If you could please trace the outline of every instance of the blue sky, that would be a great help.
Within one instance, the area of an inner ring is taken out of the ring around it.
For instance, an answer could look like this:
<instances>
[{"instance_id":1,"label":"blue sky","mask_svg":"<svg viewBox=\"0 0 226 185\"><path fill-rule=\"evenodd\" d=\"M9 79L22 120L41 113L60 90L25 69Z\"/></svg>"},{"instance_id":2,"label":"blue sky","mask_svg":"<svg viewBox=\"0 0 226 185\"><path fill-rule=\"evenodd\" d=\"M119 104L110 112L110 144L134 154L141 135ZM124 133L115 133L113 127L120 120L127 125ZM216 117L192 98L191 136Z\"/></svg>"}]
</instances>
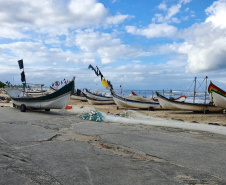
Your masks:
<instances>
[{"instance_id":1,"label":"blue sky","mask_svg":"<svg viewBox=\"0 0 226 185\"><path fill-rule=\"evenodd\" d=\"M141 90L156 89L163 89L188 90L195 76L201 81L207 76L215 83L224 89L226 82L225 76L226 60L226 23L224 19L226 15L226 0L145 0L141 1L133 0L43 0L37 1L21 0L0 0L0 25L1 29L0 36L0 81L9 81L15 84L20 84L20 71L17 61L23 58L27 83L43 83L47 86L56 81L69 80L76 75L76 88L102 89L100 78L96 77L93 71L88 69L88 65L98 66L105 77L112 82L115 89L119 89L120 84L125 89Z\"/></svg>"}]
</instances>

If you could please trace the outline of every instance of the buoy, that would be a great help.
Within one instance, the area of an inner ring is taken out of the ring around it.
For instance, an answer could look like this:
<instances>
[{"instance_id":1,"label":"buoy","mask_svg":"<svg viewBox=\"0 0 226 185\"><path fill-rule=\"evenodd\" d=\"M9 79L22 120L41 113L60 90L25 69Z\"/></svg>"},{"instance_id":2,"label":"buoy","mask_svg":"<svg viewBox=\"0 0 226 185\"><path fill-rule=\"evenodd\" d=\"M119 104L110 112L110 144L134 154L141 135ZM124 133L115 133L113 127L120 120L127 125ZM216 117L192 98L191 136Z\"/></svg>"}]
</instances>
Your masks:
<instances>
[{"instance_id":1,"label":"buoy","mask_svg":"<svg viewBox=\"0 0 226 185\"><path fill-rule=\"evenodd\" d=\"M72 105L67 105L65 109L72 109Z\"/></svg>"}]
</instances>

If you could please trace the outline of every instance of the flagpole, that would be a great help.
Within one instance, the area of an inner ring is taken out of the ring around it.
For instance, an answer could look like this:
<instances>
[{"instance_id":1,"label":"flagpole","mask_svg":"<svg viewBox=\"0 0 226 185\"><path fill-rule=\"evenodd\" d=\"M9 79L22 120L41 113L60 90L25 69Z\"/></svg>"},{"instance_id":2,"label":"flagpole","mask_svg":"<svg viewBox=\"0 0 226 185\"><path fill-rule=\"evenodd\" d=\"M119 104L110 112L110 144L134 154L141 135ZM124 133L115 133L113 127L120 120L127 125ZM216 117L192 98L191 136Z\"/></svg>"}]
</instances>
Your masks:
<instances>
[{"instance_id":1,"label":"flagpole","mask_svg":"<svg viewBox=\"0 0 226 185\"><path fill-rule=\"evenodd\" d=\"M25 89L26 87L26 75L25 77ZM23 64L23 66L23 71L25 75L24 66Z\"/></svg>"}]
</instances>

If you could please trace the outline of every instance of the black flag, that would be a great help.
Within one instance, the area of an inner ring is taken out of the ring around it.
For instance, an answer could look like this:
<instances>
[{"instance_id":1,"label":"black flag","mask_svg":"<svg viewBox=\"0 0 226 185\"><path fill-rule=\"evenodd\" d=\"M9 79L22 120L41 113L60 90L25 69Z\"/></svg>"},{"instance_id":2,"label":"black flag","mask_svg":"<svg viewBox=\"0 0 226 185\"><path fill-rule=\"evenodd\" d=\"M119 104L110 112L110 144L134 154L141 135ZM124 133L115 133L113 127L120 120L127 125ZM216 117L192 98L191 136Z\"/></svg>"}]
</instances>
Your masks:
<instances>
[{"instance_id":1,"label":"black flag","mask_svg":"<svg viewBox=\"0 0 226 185\"><path fill-rule=\"evenodd\" d=\"M25 75L24 70L21 74L21 81L24 82L25 80Z\"/></svg>"},{"instance_id":2,"label":"black flag","mask_svg":"<svg viewBox=\"0 0 226 185\"><path fill-rule=\"evenodd\" d=\"M25 68L24 67L23 64L23 59L22 59L18 61L19 67L21 69Z\"/></svg>"}]
</instances>

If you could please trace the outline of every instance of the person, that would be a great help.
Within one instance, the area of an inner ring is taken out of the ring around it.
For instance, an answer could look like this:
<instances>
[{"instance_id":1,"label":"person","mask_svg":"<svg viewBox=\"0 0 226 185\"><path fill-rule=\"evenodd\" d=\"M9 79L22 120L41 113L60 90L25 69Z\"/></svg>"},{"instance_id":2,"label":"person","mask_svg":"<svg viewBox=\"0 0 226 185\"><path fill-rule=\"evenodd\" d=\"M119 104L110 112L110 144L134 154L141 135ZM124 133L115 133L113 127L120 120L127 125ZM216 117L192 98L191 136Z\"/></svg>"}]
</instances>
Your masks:
<instances>
[{"instance_id":1,"label":"person","mask_svg":"<svg viewBox=\"0 0 226 185\"><path fill-rule=\"evenodd\" d=\"M120 94L122 97L122 86L120 84L120 90L121 88Z\"/></svg>"}]
</instances>

